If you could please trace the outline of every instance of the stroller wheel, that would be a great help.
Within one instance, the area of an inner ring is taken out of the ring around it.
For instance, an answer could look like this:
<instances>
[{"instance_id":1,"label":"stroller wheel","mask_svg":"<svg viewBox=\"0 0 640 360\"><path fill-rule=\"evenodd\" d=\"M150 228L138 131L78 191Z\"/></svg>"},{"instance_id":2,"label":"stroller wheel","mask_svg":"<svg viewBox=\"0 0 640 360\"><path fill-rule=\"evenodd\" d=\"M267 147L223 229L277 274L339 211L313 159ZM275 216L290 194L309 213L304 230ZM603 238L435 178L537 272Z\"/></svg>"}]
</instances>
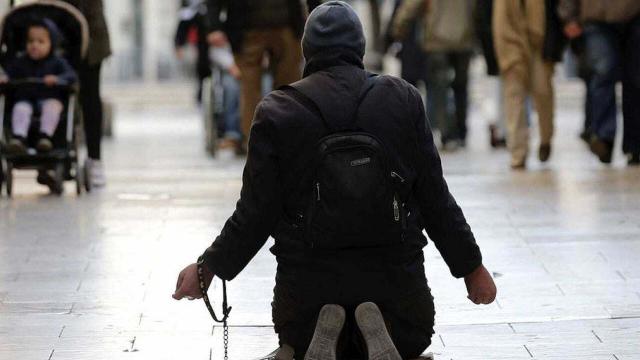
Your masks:
<instances>
[{"instance_id":1,"label":"stroller wheel","mask_svg":"<svg viewBox=\"0 0 640 360\"><path fill-rule=\"evenodd\" d=\"M77 196L82 194L84 178L84 171L82 167L80 165L77 159L72 163L74 177L76 186L76 192Z\"/></svg>"},{"instance_id":2,"label":"stroller wheel","mask_svg":"<svg viewBox=\"0 0 640 360\"><path fill-rule=\"evenodd\" d=\"M90 173L90 169L85 163L81 170L82 175L83 173L84 185L85 189L87 193L90 193L92 189L92 178Z\"/></svg>"},{"instance_id":3,"label":"stroller wheel","mask_svg":"<svg viewBox=\"0 0 640 360\"><path fill-rule=\"evenodd\" d=\"M51 186L50 187L51 192L57 195L62 195L64 188L64 184L66 168L64 163L58 163L55 167L54 178Z\"/></svg>"},{"instance_id":4,"label":"stroller wheel","mask_svg":"<svg viewBox=\"0 0 640 360\"><path fill-rule=\"evenodd\" d=\"M11 163L7 163L6 170L6 180L5 178L6 184L6 192L9 198L10 197L12 196L13 184L13 166Z\"/></svg>"}]
</instances>

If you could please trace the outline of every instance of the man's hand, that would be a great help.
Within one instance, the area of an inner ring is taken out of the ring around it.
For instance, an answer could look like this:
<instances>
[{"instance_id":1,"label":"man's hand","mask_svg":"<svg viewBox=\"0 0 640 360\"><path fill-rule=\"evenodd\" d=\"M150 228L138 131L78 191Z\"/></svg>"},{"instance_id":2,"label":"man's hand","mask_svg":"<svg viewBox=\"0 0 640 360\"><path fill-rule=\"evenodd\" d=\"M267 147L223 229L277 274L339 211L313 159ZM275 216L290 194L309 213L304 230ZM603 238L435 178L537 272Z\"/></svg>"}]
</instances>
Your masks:
<instances>
[{"instance_id":1,"label":"man's hand","mask_svg":"<svg viewBox=\"0 0 640 360\"><path fill-rule=\"evenodd\" d=\"M6 75L0 75L0 84L4 84L8 83L9 79Z\"/></svg>"},{"instance_id":2,"label":"man's hand","mask_svg":"<svg viewBox=\"0 0 640 360\"><path fill-rule=\"evenodd\" d=\"M46 75L43 79L45 85L49 86L53 86L57 84L58 82L58 77L54 75Z\"/></svg>"},{"instance_id":3,"label":"man's hand","mask_svg":"<svg viewBox=\"0 0 640 360\"><path fill-rule=\"evenodd\" d=\"M495 284L491 276L487 270L482 264L478 268L464 278L468 293L468 297L474 304L490 304L495 300L497 291Z\"/></svg>"},{"instance_id":4,"label":"man's hand","mask_svg":"<svg viewBox=\"0 0 640 360\"><path fill-rule=\"evenodd\" d=\"M197 271L197 264L193 263L181 271L177 280L176 289L172 297L176 300L180 300L185 297L186 297L190 300L202 298L202 293L199 285L199 281ZM214 275L204 266L204 272L205 288L208 289Z\"/></svg>"},{"instance_id":5,"label":"man's hand","mask_svg":"<svg viewBox=\"0 0 640 360\"><path fill-rule=\"evenodd\" d=\"M227 37L224 32L220 31L215 31L208 34L207 39L208 43L212 46L217 47L223 47L227 45L228 41Z\"/></svg>"},{"instance_id":6,"label":"man's hand","mask_svg":"<svg viewBox=\"0 0 640 360\"><path fill-rule=\"evenodd\" d=\"M576 21L571 21L564 26L564 32L565 36L570 39L574 39L582 35L583 31L583 30L580 24Z\"/></svg>"}]
</instances>

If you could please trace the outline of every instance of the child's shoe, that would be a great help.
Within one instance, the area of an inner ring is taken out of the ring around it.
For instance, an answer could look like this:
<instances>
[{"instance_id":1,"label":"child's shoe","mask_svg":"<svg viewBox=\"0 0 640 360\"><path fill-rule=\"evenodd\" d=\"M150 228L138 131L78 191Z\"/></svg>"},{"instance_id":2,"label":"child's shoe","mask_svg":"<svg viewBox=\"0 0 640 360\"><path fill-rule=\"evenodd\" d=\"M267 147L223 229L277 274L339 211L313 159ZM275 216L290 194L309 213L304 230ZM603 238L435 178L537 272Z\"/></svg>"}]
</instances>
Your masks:
<instances>
[{"instance_id":1,"label":"child's shoe","mask_svg":"<svg viewBox=\"0 0 640 360\"><path fill-rule=\"evenodd\" d=\"M45 153L51 151L53 148L53 144L51 139L48 135L44 134L41 134L41 136L36 146L37 151L40 152Z\"/></svg>"},{"instance_id":2,"label":"child's shoe","mask_svg":"<svg viewBox=\"0 0 640 360\"><path fill-rule=\"evenodd\" d=\"M26 153L27 149L25 142L26 139L20 136L15 136L8 142L7 147L7 152L10 154L16 155L20 155Z\"/></svg>"}]
</instances>

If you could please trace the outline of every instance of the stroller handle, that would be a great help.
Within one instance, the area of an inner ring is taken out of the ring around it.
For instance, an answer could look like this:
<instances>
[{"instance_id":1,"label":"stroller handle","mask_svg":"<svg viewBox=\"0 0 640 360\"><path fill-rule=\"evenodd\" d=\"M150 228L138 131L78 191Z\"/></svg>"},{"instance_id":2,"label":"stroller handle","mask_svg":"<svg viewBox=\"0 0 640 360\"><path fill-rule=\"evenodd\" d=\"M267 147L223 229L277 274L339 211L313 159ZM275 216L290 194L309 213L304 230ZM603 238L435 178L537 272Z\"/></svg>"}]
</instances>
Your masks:
<instances>
[{"instance_id":1,"label":"stroller handle","mask_svg":"<svg viewBox=\"0 0 640 360\"><path fill-rule=\"evenodd\" d=\"M72 92L77 92L78 88L77 84L71 84L61 81L54 85L46 85L42 78L26 78L22 79L9 80L6 83L0 84L0 92L4 92L8 89L13 89L20 88L31 87L62 90Z\"/></svg>"}]
</instances>

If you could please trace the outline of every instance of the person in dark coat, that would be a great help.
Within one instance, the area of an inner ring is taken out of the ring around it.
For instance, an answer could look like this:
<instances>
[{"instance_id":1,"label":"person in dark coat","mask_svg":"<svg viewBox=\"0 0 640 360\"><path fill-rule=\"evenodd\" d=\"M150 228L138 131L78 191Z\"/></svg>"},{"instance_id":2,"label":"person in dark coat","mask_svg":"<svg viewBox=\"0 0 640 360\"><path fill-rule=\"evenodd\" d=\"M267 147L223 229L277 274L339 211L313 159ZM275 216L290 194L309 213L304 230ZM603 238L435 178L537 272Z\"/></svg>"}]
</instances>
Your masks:
<instances>
[{"instance_id":1,"label":"person in dark coat","mask_svg":"<svg viewBox=\"0 0 640 360\"><path fill-rule=\"evenodd\" d=\"M103 123L103 110L100 89L100 76L102 62L111 55L111 50L109 33L104 14L103 0L63 0L76 7L86 18L89 29L89 44L86 58L81 65L79 73L80 79L80 91L79 96L81 104L88 155L86 166L89 170L92 185L97 187L104 186L106 182L103 165L101 159L101 147Z\"/></svg>"},{"instance_id":2,"label":"person in dark coat","mask_svg":"<svg viewBox=\"0 0 640 360\"><path fill-rule=\"evenodd\" d=\"M271 249L278 263L272 308L275 330L279 335L281 350L287 349L299 359L335 359L336 354L362 356L356 329L360 328L370 350L373 341L389 354L388 359L415 359L430 345L434 321L434 305L425 275L423 248L428 242L422 231L426 230L455 277L465 279L470 299L477 304L489 304L495 299L496 290L493 281L482 263L481 253L463 213L451 194L443 177L441 162L427 123L422 98L417 90L404 81L390 76L373 77L363 67L365 41L361 23L352 8L343 2L331 1L320 6L309 16L302 43L306 63L303 79L291 85L310 101L301 101L290 88L274 91L264 98L257 108L249 142L249 151L243 177L243 187L234 213L226 223L220 235L201 257L208 285L214 276L230 281L241 272L271 236L276 240ZM311 197L307 191L316 187L304 174L309 165L309 153L320 139L332 133L327 124L344 125L355 118L361 131L376 137L386 150L388 160L397 170L396 175L404 180L401 197L407 197L406 226L402 241L394 240L385 245L324 250L310 246L305 229L305 210ZM180 273L173 298L201 298L196 264L191 264ZM322 349L314 335L315 325L330 334L324 356L316 356ZM363 86L375 83L360 102ZM343 325L341 349L335 349ZM384 326L383 317L389 326L389 333Z\"/></svg>"},{"instance_id":3,"label":"person in dark coat","mask_svg":"<svg viewBox=\"0 0 640 360\"><path fill-rule=\"evenodd\" d=\"M196 98L199 104L201 101L203 80L211 75L211 68L209 56L209 44L207 41L208 30L206 26L207 22L206 18L207 14L207 8L204 0L182 0L182 7L179 12L179 19L174 40L174 45L177 57L182 60L183 54L183 47L189 43L189 38L192 31L196 33L197 60L196 67L196 72L198 79L198 88Z\"/></svg>"},{"instance_id":4,"label":"person in dark coat","mask_svg":"<svg viewBox=\"0 0 640 360\"><path fill-rule=\"evenodd\" d=\"M225 46L228 42L231 46L235 60L242 75L242 81L240 105L241 109L241 129L244 137L241 148L245 149L255 109L263 94L262 83L265 56L269 61L269 65L273 72L274 84L276 88L299 80L301 76L302 56L299 46L306 14L306 9L300 0L263 0L259 1L241 0L207 0L209 36L209 43L214 46Z\"/></svg>"},{"instance_id":5,"label":"person in dark coat","mask_svg":"<svg viewBox=\"0 0 640 360\"><path fill-rule=\"evenodd\" d=\"M64 58L55 54L60 34L56 25L50 20L45 18L30 25L27 30L26 53L11 61L6 70L8 77L0 81L36 79L44 81L45 87L30 86L22 87L17 87L13 94L15 102L12 112L12 138L9 142L8 147L9 152L18 154L26 152L26 141L35 107L40 108L40 138L37 144L38 151L43 152L50 151L53 147L52 138L58 125L67 93L53 86L58 85L69 85L76 82L77 76L75 72Z\"/></svg>"}]
</instances>

